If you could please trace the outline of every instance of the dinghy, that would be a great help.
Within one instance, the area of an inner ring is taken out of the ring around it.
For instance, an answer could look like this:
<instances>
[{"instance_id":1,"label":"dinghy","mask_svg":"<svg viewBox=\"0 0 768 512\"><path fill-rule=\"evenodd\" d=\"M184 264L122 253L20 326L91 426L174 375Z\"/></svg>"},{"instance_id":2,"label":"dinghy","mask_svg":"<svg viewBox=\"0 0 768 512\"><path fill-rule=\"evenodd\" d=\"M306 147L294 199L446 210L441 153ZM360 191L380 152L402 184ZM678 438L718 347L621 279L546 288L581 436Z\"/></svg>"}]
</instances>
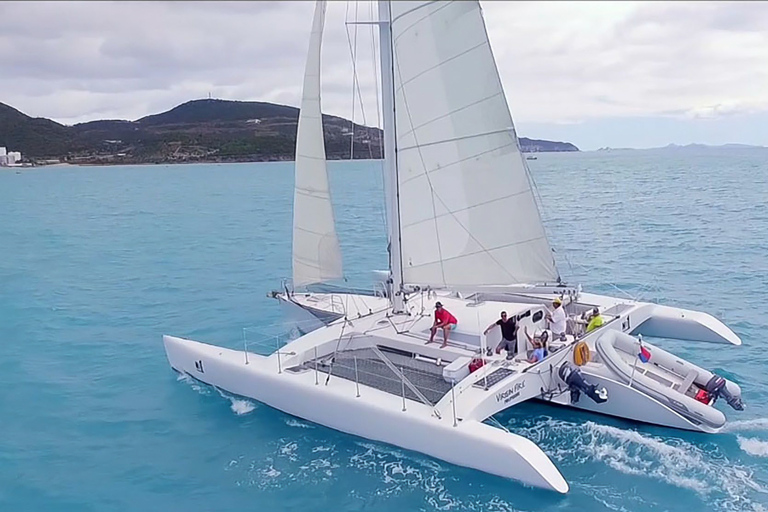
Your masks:
<instances>
[{"instance_id":1,"label":"dinghy","mask_svg":"<svg viewBox=\"0 0 768 512\"><path fill-rule=\"evenodd\" d=\"M712 405L721 396L734 410L743 410L744 406L741 400L741 390L737 384L712 373L648 343L643 344L642 340L617 331L608 331L596 339L595 346L600 358L619 380L663 403L692 422L714 430L720 430L726 423L726 416ZM652 364L638 364L640 353L646 353Z\"/></svg>"}]
</instances>

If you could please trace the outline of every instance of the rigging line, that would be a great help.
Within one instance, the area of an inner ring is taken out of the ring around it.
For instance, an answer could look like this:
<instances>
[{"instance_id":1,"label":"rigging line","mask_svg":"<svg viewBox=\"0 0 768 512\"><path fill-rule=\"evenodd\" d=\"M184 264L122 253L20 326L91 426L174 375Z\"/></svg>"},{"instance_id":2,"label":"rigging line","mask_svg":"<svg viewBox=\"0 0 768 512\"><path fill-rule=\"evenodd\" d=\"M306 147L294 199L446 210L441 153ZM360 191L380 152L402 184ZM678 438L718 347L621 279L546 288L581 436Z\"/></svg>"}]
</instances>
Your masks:
<instances>
[{"instance_id":1,"label":"rigging line","mask_svg":"<svg viewBox=\"0 0 768 512\"><path fill-rule=\"evenodd\" d=\"M560 280L560 276L557 270L555 259L552 250L551 245L547 237L546 228L543 222L541 197L536 184L531 174L521 148L519 139L514 125L514 121L505 98L504 99L512 127L512 131L525 172L527 178L529 182L529 186L532 190L532 195L536 208L539 221L542 226L543 234L547 244L550 248L550 253L555 271L558 275L558 280ZM479 14L485 37L488 42L488 50L494 63L495 63L495 58L488 34L486 24L481 11ZM503 88L498 70L496 68L496 76L499 88L502 92ZM539 202L536 201L537 194L539 198ZM478 3L478 9L481 9Z\"/></svg>"},{"instance_id":2,"label":"rigging line","mask_svg":"<svg viewBox=\"0 0 768 512\"><path fill-rule=\"evenodd\" d=\"M546 214L543 203L543 200L537 185L533 177L527 164L520 145L519 139L515 132L515 137L517 141L517 145L520 156L523 163L527 178L529 182L529 186L533 192L533 199L536 204L544 235L550 248L552 260L555 265L555 269L559 277L559 271L557 271L556 262L554 256L555 249L552 246L547 235L547 225L550 221Z\"/></svg>"},{"instance_id":3,"label":"rigging line","mask_svg":"<svg viewBox=\"0 0 768 512\"><path fill-rule=\"evenodd\" d=\"M450 209L443 199L436 193L429 173L427 170L423 154L420 147L418 147L418 139L415 132L413 132L413 137L416 142L416 148L424 170L424 173L430 188L432 200L433 217L435 218L435 230L437 238L438 251L438 255L440 259L440 266L443 283L446 284L445 273L442 255L442 249L436 217L435 198L450 212ZM472 240L476 242L481 249L486 252L494 263L515 281L519 281L507 268L498 261L470 231L463 224L452 212L451 215ZM406 93L406 88L402 88L401 92L406 113L412 128L414 125ZM394 59L398 67L399 73L399 61Z\"/></svg>"},{"instance_id":4,"label":"rigging line","mask_svg":"<svg viewBox=\"0 0 768 512\"><path fill-rule=\"evenodd\" d=\"M376 27L371 24L370 29L371 41L373 81L375 90L374 102L376 107L376 133L378 136L378 146L379 150L377 156L380 161L380 172L379 174L383 192L385 188L384 179L383 144L381 125L381 113L379 89L378 64L378 49L376 43ZM379 213L386 232L388 228L386 216L386 206L382 207L385 204L379 201L378 206ZM374 19L374 6L373 2L369 2L369 11L370 19Z\"/></svg>"},{"instance_id":5,"label":"rigging line","mask_svg":"<svg viewBox=\"0 0 768 512\"><path fill-rule=\"evenodd\" d=\"M626 291L622 289L615 284L611 282L607 283L607 284L621 293L631 300L635 300L633 296ZM579 263L575 264L582 269L587 275L590 273L590 269L589 269L585 266Z\"/></svg>"},{"instance_id":6,"label":"rigging line","mask_svg":"<svg viewBox=\"0 0 768 512\"><path fill-rule=\"evenodd\" d=\"M351 58L351 62L353 71L352 75L351 102L351 113L350 120L351 126L350 149L350 160L354 159L353 153L354 147L354 133L355 101L355 56L350 37L349 16L349 12L350 0L347 0L345 7L345 29Z\"/></svg>"},{"instance_id":7,"label":"rigging line","mask_svg":"<svg viewBox=\"0 0 768 512\"><path fill-rule=\"evenodd\" d=\"M355 96L357 81L356 61L357 53L357 40L358 26L354 25L354 33L353 42L350 43L351 47L351 54L353 66L352 100L352 123L350 139L350 160L354 160L355 125L354 121L355 105ZM355 0L355 22L358 22L358 11L359 1ZM365 124L365 118L364 111L361 103L361 111L363 111L363 124Z\"/></svg>"},{"instance_id":8,"label":"rigging line","mask_svg":"<svg viewBox=\"0 0 768 512\"><path fill-rule=\"evenodd\" d=\"M353 101L351 145L351 150L350 159L353 160L354 136L354 132L355 126L354 121L355 107L355 94L357 94L357 99L360 106L363 126L367 128L367 117L365 111L365 107L362 95L357 67L357 24L354 25L354 37L350 36L349 26L347 23L346 29L348 45L352 61L353 75L353 84L352 89ZM355 5L355 22L357 22L359 13L358 8L359 2L356 0ZM369 143L369 155L372 159L372 150ZM347 1L347 9L348 11L349 0ZM365 133L368 134L367 130Z\"/></svg>"},{"instance_id":9,"label":"rigging line","mask_svg":"<svg viewBox=\"0 0 768 512\"><path fill-rule=\"evenodd\" d=\"M378 78L377 72L378 66L378 49L376 43L376 29L372 24L370 28L371 32L371 43L373 72L375 92L376 118L376 126L379 127L381 123L381 113L379 93ZM378 129L379 147L382 148L382 131ZM373 2L369 2L370 17L373 19Z\"/></svg>"}]
</instances>

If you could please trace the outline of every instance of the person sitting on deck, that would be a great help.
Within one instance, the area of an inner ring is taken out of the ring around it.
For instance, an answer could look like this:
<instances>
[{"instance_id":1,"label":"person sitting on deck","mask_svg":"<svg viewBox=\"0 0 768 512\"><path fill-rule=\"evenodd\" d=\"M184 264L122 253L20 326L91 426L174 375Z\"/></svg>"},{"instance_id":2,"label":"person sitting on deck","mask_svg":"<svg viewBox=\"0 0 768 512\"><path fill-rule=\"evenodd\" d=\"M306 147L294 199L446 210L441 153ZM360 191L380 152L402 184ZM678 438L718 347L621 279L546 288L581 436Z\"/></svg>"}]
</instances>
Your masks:
<instances>
[{"instance_id":1,"label":"person sitting on deck","mask_svg":"<svg viewBox=\"0 0 768 512\"><path fill-rule=\"evenodd\" d=\"M501 328L502 339L496 348L496 353L499 354L502 349L507 350L507 359L511 359L514 354L517 337L518 326L516 318L508 318L506 312L502 311L500 315L500 319L489 325L483 334L486 335L493 328L497 325Z\"/></svg>"},{"instance_id":2,"label":"person sitting on deck","mask_svg":"<svg viewBox=\"0 0 768 512\"><path fill-rule=\"evenodd\" d=\"M542 331L540 335L536 333L532 337L528 332L527 325L524 331L527 338L534 348L529 357L528 362L532 363L536 363L544 359L547 355L547 343L549 336L546 330Z\"/></svg>"},{"instance_id":3,"label":"person sitting on deck","mask_svg":"<svg viewBox=\"0 0 768 512\"><path fill-rule=\"evenodd\" d=\"M441 302L436 302L435 307L435 318L434 323L430 330L431 332L430 338L427 344L431 343L433 341L438 328L442 328L444 340L440 348L444 348L448 342L448 332L455 329L457 325L457 319L442 306Z\"/></svg>"},{"instance_id":4,"label":"person sitting on deck","mask_svg":"<svg viewBox=\"0 0 768 512\"><path fill-rule=\"evenodd\" d=\"M566 332L566 314L562 305L562 301L559 297L555 297L552 304L553 306L553 311L547 313L546 317L549 322L550 330L552 331L554 340L562 337Z\"/></svg>"},{"instance_id":5,"label":"person sitting on deck","mask_svg":"<svg viewBox=\"0 0 768 512\"><path fill-rule=\"evenodd\" d=\"M604 321L599 312L599 308L595 306L593 309L583 313L573 321L581 328L580 336L586 334L596 329L604 324Z\"/></svg>"},{"instance_id":6,"label":"person sitting on deck","mask_svg":"<svg viewBox=\"0 0 768 512\"><path fill-rule=\"evenodd\" d=\"M586 334L600 327L604 324L604 320L600 314L598 307L593 307L592 314L587 325L586 330Z\"/></svg>"}]
</instances>

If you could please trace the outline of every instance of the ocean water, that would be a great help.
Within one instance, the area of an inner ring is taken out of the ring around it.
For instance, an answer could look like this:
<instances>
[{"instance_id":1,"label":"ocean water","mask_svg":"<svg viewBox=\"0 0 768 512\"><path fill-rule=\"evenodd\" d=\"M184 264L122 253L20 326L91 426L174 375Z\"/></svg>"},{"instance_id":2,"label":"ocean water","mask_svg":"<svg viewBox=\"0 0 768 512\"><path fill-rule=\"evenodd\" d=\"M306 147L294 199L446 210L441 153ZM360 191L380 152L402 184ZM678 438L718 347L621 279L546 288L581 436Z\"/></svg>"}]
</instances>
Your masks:
<instances>
[{"instance_id":1,"label":"ocean water","mask_svg":"<svg viewBox=\"0 0 768 512\"><path fill-rule=\"evenodd\" d=\"M768 289L768 151L714 150L693 153L646 151L543 154L529 164L541 196L545 219L563 277L592 291L635 297L707 311L726 321L745 340L742 347L666 341L660 344L701 365L720 371L741 384L748 407L745 412L726 411L732 423L722 435L705 435L649 426L536 403L522 404L498 418L509 428L536 441L555 462L571 485L571 493L561 496L330 430L177 376L168 366L160 339L164 332L228 346L240 346L244 330L269 333L282 330L279 306L265 295L290 273L292 170L291 163L122 167L62 167L0 172L0 511L112 511L325 510L618 511L768 511L768 374L766 296ZM384 221L378 162L336 162L330 168L344 262L351 284L366 284L367 271L386 267Z\"/></svg>"}]
</instances>

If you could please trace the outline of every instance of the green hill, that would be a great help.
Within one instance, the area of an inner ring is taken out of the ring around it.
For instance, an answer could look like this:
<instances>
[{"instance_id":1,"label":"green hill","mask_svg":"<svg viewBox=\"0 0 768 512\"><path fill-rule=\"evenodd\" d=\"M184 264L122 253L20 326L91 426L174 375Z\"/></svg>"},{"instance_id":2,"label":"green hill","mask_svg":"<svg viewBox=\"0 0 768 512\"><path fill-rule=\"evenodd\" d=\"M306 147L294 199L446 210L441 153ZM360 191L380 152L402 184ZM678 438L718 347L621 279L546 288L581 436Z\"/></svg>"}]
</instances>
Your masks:
<instances>
[{"instance_id":1,"label":"green hill","mask_svg":"<svg viewBox=\"0 0 768 512\"><path fill-rule=\"evenodd\" d=\"M32 118L0 102L0 145L21 152L27 161L54 159L74 163L142 163L293 160L299 108L269 103L205 99L189 101L165 112L144 117L134 121L120 120L101 120L67 126L42 118ZM379 129L361 126L339 117L323 115L327 158L332 159L349 159L352 134L354 130L354 158L381 158L381 133ZM576 147L568 143L522 139L521 144L527 151L579 151Z\"/></svg>"}]
</instances>

